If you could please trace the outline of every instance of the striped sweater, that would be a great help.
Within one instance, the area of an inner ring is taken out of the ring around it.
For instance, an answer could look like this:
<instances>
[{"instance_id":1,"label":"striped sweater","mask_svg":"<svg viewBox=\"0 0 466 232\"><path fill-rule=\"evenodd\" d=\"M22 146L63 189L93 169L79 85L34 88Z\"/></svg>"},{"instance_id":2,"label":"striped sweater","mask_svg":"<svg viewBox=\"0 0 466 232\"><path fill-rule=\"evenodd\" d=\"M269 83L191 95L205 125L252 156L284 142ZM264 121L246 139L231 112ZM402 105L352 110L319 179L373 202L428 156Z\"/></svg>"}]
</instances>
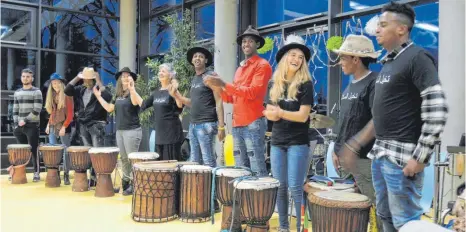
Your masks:
<instances>
[{"instance_id":1,"label":"striped sweater","mask_svg":"<svg viewBox=\"0 0 466 232\"><path fill-rule=\"evenodd\" d=\"M13 114L13 118L15 126L17 126L19 121L23 120L27 123L40 123L40 114L43 104L42 94L40 90L35 87L28 89L19 88L14 94Z\"/></svg>"}]
</instances>

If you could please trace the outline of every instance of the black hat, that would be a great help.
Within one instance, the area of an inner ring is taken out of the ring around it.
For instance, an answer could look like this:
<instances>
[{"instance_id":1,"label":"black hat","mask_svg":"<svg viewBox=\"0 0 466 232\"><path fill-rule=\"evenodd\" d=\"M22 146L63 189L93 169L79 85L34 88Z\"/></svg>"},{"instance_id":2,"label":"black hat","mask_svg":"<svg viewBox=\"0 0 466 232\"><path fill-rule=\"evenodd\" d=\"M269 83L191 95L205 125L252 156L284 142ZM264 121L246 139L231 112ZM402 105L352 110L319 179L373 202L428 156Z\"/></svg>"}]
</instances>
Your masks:
<instances>
[{"instance_id":1,"label":"black hat","mask_svg":"<svg viewBox=\"0 0 466 232\"><path fill-rule=\"evenodd\" d=\"M130 74L133 78L134 81L138 80L137 79L137 74L131 71L128 67L125 67L123 68L118 72L115 74L115 79L118 80L118 79L121 75L123 72L127 72L130 73Z\"/></svg>"},{"instance_id":2,"label":"black hat","mask_svg":"<svg viewBox=\"0 0 466 232\"><path fill-rule=\"evenodd\" d=\"M301 50L304 54L305 58L308 63L309 60L311 55L311 51L310 50L305 44L304 40L299 36L294 35L290 35L286 37L285 45L281 47L278 51L276 55L276 62L279 63L284 54L286 54L289 50L294 49L296 48Z\"/></svg>"},{"instance_id":3,"label":"black hat","mask_svg":"<svg viewBox=\"0 0 466 232\"><path fill-rule=\"evenodd\" d=\"M193 47L187 51L187 59L190 64L192 64L192 59L195 53L199 52L205 55L205 57L207 60L206 67L210 66L213 62L213 56L211 52L205 48L201 47Z\"/></svg>"},{"instance_id":4,"label":"black hat","mask_svg":"<svg viewBox=\"0 0 466 232\"><path fill-rule=\"evenodd\" d=\"M265 40L262 36L261 37L259 33L255 28L254 30L250 24L249 26L243 34L237 37L237 44L241 46L243 37L247 36L251 36L256 38L259 43L259 45L258 49L264 46L265 42Z\"/></svg>"}]
</instances>

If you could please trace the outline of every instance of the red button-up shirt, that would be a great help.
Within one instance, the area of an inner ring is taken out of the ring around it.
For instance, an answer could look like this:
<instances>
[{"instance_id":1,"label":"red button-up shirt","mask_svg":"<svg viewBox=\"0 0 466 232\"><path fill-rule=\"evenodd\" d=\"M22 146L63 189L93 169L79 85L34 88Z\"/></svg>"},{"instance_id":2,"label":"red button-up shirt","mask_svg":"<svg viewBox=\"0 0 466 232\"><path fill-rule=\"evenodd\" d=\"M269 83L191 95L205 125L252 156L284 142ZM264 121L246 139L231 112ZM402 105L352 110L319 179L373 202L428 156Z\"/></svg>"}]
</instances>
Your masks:
<instances>
[{"instance_id":1,"label":"red button-up shirt","mask_svg":"<svg viewBox=\"0 0 466 232\"><path fill-rule=\"evenodd\" d=\"M233 104L233 127L247 126L254 121L263 116L262 112L264 108L263 104L265 95L267 91L267 86L272 74L272 68L268 61L256 55L243 62L245 63L237 69L235 74L233 84L227 83L222 94L222 98L224 102Z\"/></svg>"}]
</instances>

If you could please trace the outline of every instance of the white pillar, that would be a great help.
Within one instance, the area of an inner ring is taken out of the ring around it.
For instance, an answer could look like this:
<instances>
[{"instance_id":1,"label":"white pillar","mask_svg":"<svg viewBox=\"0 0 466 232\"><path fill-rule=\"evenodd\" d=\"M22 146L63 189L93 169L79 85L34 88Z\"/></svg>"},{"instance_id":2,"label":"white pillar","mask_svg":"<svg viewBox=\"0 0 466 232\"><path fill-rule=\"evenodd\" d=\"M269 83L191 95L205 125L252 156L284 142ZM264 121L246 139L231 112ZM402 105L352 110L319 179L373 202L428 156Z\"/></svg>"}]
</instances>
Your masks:
<instances>
[{"instance_id":1,"label":"white pillar","mask_svg":"<svg viewBox=\"0 0 466 232\"><path fill-rule=\"evenodd\" d=\"M66 29L63 21L58 22L57 32L57 36L56 49L60 51L62 51L66 50L68 39L67 40L68 33L66 33ZM67 78L65 75L66 75L67 63L67 54L61 53L56 53L56 65L55 72L61 75L62 77ZM44 78L49 78L47 77L41 77Z\"/></svg>"},{"instance_id":2,"label":"white pillar","mask_svg":"<svg viewBox=\"0 0 466 232\"><path fill-rule=\"evenodd\" d=\"M7 63L7 89L10 90L14 90L13 87L15 79L15 75L22 75L18 73L15 73L15 61L16 63L15 53L13 49L12 48L8 48L7 53L7 58L8 56Z\"/></svg>"},{"instance_id":3,"label":"white pillar","mask_svg":"<svg viewBox=\"0 0 466 232\"><path fill-rule=\"evenodd\" d=\"M446 152L446 146L458 146L461 136L465 131L465 76L466 72L465 67L465 30L466 18L465 20L466 6L465 1L461 0L449 0L445 1L439 1L439 76L446 96L449 109L448 120L444 132L441 137L442 141L442 152ZM444 193L451 191L456 192L456 188L464 181L464 176L460 178L446 174L444 184L439 187L444 189ZM456 194L447 194L443 201L444 203L442 209L446 207L446 203L456 199ZM452 46L451 39L454 38L456 42Z\"/></svg>"},{"instance_id":4,"label":"white pillar","mask_svg":"<svg viewBox=\"0 0 466 232\"><path fill-rule=\"evenodd\" d=\"M119 69L124 67L128 67L135 72L136 52L136 25L137 1L133 0L120 0L120 13L119 36Z\"/></svg>"}]
</instances>

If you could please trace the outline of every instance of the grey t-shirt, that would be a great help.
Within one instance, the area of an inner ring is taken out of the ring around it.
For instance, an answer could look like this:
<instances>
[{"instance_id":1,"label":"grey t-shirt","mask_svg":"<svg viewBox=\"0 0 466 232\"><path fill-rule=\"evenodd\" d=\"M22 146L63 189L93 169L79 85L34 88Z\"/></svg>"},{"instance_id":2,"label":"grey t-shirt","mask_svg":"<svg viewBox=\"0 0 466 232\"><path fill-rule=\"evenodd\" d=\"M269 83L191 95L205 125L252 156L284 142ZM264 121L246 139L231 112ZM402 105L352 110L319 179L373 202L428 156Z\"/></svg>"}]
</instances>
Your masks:
<instances>
[{"instance_id":1,"label":"grey t-shirt","mask_svg":"<svg viewBox=\"0 0 466 232\"><path fill-rule=\"evenodd\" d=\"M88 106L87 105L90 101L90 99L93 93L92 89L88 88L85 89L87 90L85 90L82 98L83 100L84 106Z\"/></svg>"}]
</instances>

